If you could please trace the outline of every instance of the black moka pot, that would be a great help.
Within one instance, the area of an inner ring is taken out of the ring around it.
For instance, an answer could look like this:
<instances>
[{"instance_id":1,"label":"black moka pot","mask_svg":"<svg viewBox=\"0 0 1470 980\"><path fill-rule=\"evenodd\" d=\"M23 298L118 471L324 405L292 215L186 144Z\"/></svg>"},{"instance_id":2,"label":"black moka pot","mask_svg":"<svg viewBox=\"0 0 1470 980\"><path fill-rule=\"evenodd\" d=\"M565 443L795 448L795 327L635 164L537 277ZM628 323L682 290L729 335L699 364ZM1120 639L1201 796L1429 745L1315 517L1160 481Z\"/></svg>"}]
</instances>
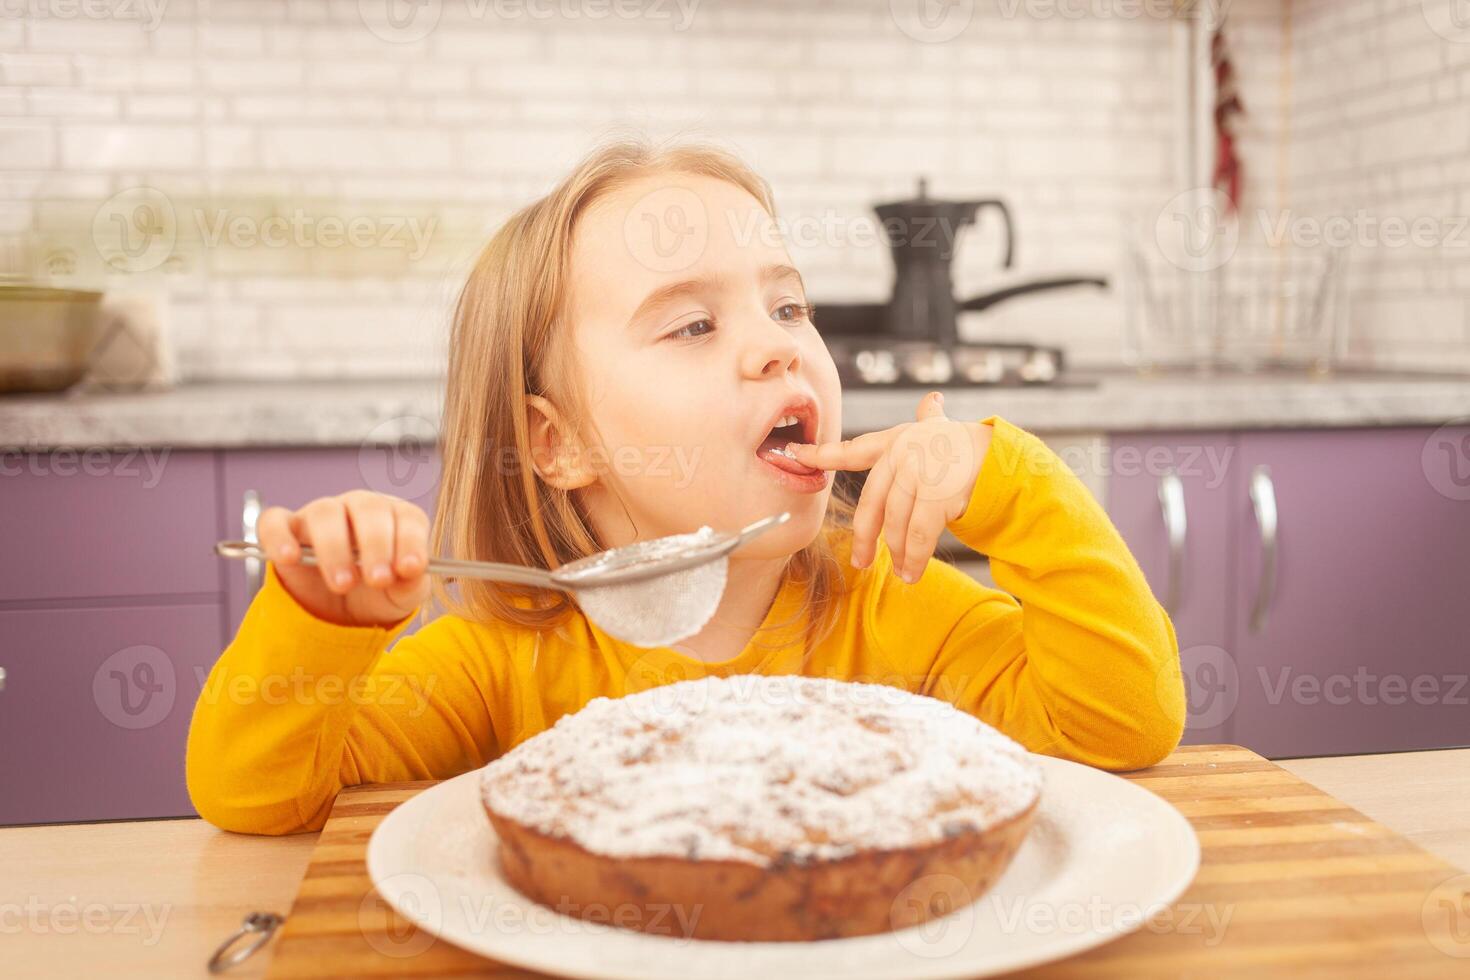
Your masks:
<instances>
[{"instance_id":1,"label":"black moka pot","mask_svg":"<svg viewBox=\"0 0 1470 980\"><path fill-rule=\"evenodd\" d=\"M1017 295L1076 285L1093 285L1106 288L1107 280L1094 277L1071 277L1044 279L1016 285L957 302L951 272L957 242L962 229L975 222L981 209L994 208L1003 222L1005 246L1002 268L1011 269L1014 256L1013 226L1009 209L1001 199L952 201L929 198L926 179L919 178L917 198L875 206L884 235L891 249L896 272L892 296L885 312L885 333L897 340L931 342L947 348L957 345L957 314L961 311L978 311Z\"/></svg>"}]
</instances>

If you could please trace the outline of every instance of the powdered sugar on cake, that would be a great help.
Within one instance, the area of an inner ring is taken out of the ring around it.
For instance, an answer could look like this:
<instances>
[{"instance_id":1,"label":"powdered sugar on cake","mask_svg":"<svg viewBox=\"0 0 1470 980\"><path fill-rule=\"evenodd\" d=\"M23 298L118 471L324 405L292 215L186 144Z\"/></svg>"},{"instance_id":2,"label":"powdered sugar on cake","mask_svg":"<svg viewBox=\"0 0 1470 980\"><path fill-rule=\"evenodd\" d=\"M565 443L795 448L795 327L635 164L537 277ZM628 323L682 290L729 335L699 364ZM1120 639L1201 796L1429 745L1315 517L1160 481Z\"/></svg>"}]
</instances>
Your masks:
<instances>
[{"instance_id":1,"label":"powdered sugar on cake","mask_svg":"<svg viewBox=\"0 0 1470 980\"><path fill-rule=\"evenodd\" d=\"M613 857L668 855L691 859L727 859L767 865L844 857L865 850L919 847L968 830L983 830L1028 810L1039 796L1042 776L1021 745L946 702L883 685L794 676L741 675L680 682L616 699L598 697L488 765L481 776L484 801L495 813L551 835L569 838L589 851Z\"/></svg>"}]
</instances>

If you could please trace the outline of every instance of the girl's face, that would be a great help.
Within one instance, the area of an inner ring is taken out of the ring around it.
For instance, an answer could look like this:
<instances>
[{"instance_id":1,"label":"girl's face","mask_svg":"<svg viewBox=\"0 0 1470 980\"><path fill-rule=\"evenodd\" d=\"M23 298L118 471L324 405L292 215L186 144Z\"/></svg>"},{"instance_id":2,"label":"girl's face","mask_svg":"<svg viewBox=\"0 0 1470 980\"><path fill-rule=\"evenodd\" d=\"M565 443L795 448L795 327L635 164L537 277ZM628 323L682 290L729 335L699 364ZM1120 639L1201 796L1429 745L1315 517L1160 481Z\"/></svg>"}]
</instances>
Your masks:
<instances>
[{"instance_id":1,"label":"girl's face","mask_svg":"<svg viewBox=\"0 0 1470 980\"><path fill-rule=\"evenodd\" d=\"M709 526L728 531L780 511L791 511L792 521L754 541L741 555L752 558L786 556L808 544L819 533L831 491L831 474L807 469L770 451L789 442L824 442L840 438L840 387L835 365L807 313L805 290L771 218L752 195L734 184L705 176L668 174L641 179L599 199L579 220L573 244L569 305L575 365L588 413L582 457L596 466L596 479L580 492L605 547Z\"/></svg>"}]
</instances>

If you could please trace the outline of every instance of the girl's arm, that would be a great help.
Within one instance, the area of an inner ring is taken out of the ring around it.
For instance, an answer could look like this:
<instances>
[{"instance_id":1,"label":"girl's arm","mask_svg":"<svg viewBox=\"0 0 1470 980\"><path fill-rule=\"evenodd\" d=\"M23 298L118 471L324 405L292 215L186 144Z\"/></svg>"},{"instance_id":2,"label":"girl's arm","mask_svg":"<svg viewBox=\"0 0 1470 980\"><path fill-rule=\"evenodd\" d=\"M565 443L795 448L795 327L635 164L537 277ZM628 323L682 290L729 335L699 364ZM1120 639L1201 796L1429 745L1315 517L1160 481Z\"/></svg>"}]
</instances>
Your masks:
<instances>
[{"instance_id":1,"label":"girl's arm","mask_svg":"<svg viewBox=\"0 0 1470 980\"><path fill-rule=\"evenodd\" d=\"M992 437L965 511L946 525L964 543L989 557L992 576L1003 592L982 588L950 566L934 562L916 586L891 585L910 594L909 608L951 611L948 631L935 650L913 651L924 679L920 690L956 704L1036 751L1111 769L1133 769L1155 764L1177 746L1185 721L1185 699L1174 630L1131 553L1095 498L1067 466L1038 439L1000 419L991 418ZM883 644L890 650L902 649L896 635ZM892 568L885 548L879 561ZM887 621L901 630L901 615Z\"/></svg>"},{"instance_id":2,"label":"girl's arm","mask_svg":"<svg viewBox=\"0 0 1470 980\"><path fill-rule=\"evenodd\" d=\"M504 651L482 649L484 631L471 632L463 620L443 616L387 649L412 619L414 612L387 626L339 626L310 614L287 591L270 561L262 588L248 609L236 637L213 667L199 695L188 736L186 771L190 797L201 816L224 829L249 833L282 834L321 828L339 789L359 783L446 778L485 764L498 753L495 697L503 693Z\"/></svg>"},{"instance_id":3,"label":"girl's arm","mask_svg":"<svg viewBox=\"0 0 1470 980\"><path fill-rule=\"evenodd\" d=\"M859 567L872 566L874 586L866 592L862 660L899 676L901 685L955 703L1035 750L1119 770L1153 765L1176 746L1184 726L1185 704L1175 633L1118 532L1088 490L1040 440L997 418L967 424L944 417L941 392L932 392L919 403L916 420L839 443L791 446L799 461L826 469L870 469L853 521L852 555ZM984 587L952 566L929 560L944 527L990 559L992 575L1003 592Z\"/></svg>"}]
</instances>

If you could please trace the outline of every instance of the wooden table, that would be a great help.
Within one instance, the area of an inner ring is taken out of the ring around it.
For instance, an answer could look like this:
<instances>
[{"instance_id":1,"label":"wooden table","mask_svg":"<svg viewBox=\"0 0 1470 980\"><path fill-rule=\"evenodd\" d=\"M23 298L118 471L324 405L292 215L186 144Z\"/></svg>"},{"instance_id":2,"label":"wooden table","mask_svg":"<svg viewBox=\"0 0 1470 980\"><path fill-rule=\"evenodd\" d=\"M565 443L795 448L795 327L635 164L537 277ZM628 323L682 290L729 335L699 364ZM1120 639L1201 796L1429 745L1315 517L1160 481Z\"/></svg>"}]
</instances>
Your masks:
<instances>
[{"instance_id":1,"label":"wooden table","mask_svg":"<svg viewBox=\"0 0 1470 980\"><path fill-rule=\"evenodd\" d=\"M0 829L0 948L6 977L103 976L111 978L208 976L203 966L211 949L251 910L288 911L319 836L313 833L284 838L248 837L221 832L196 819ZM1389 755L1293 760L1279 764L1462 870L1470 868L1470 748ZM227 976L261 977L271 961L264 953ZM1444 957L1440 975L1470 975L1470 959ZM1165 773L1177 756L1139 776ZM1309 954L1293 973L1307 973L1313 964ZM506 969L501 976L527 975Z\"/></svg>"},{"instance_id":2,"label":"wooden table","mask_svg":"<svg viewBox=\"0 0 1470 980\"><path fill-rule=\"evenodd\" d=\"M288 910L317 841L316 833L276 838L229 834L198 819L0 828L0 977L66 977L149 978L209 976L204 965L215 947L251 910ZM241 978L265 976L267 962L258 957L227 975Z\"/></svg>"}]
</instances>

